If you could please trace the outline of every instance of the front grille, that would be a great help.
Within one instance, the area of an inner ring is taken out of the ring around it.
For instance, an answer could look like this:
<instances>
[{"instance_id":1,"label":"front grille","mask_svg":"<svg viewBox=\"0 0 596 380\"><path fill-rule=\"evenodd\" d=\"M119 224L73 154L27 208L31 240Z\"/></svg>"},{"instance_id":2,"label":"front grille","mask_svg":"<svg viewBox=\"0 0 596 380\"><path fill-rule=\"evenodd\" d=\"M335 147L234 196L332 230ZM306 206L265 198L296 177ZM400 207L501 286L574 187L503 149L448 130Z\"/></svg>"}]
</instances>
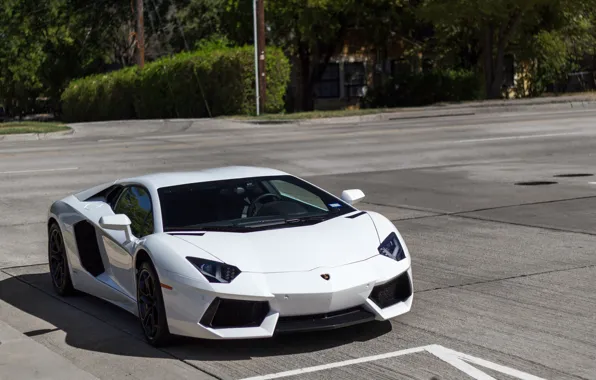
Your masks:
<instances>
[{"instance_id":1,"label":"front grille","mask_svg":"<svg viewBox=\"0 0 596 380\"><path fill-rule=\"evenodd\" d=\"M329 313L309 315L280 317L276 329L276 333L284 333L312 331L329 330L375 320L375 316L361 307L346 309Z\"/></svg>"},{"instance_id":2,"label":"front grille","mask_svg":"<svg viewBox=\"0 0 596 380\"><path fill-rule=\"evenodd\" d=\"M412 288L407 271L401 275L386 283L381 285L375 286L372 291L370 297L376 305L382 309L407 300L412 294Z\"/></svg>"},{"instance_id":3,"label":"front grille","mask_svg":"<svg viewBox=\"0 0 596 380\"><path fill-rule=\"evenodd\" d=\"M216 298L207 309L200 322L204 326L215 328L230 328L257 327L261 325L269 310L269 304L265 301L245 301Z\"/></svg>"}]
</instances>

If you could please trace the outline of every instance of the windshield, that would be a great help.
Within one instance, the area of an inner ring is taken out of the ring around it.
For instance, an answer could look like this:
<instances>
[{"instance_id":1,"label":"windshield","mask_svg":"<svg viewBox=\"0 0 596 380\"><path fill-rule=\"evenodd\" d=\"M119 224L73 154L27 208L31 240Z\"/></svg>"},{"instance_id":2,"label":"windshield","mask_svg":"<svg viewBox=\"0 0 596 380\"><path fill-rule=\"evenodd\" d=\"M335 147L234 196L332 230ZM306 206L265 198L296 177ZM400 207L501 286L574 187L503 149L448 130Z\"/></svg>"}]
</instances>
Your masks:
<instances>
[{"instance_id":1,"label":"windshield","mask_svg":"<svg viewBox=\"0 0 596 380\"><path fill-rule=\"evenodd\" d=\"M243 232L267 229L291 227L318 223L356 210L349 205L337 198L297 178L290 176L247 178L188 184L158 189L164 229L165 232L196 230L231 231L239 231Z\"/></svg>"}]
</instances>

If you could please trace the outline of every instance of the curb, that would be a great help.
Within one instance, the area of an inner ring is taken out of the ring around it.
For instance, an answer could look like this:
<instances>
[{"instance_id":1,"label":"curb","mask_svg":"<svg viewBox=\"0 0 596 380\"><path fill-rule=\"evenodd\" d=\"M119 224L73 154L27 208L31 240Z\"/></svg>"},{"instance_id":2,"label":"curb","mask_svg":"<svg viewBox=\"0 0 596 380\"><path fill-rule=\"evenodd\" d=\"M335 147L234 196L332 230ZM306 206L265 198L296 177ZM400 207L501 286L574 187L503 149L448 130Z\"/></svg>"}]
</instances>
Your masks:
<instances>
[{"instance_id":1,"label":"curb","mask_svg":"<svg viewBox=\"0 0 596 380\"><path fill-rule=\"evenodd\" d=\"M13 379L52 379L75 380L97 380L97 378L77 367L71 362L29 337L0 321L0 378Z\"/></svg>"},{"instance_id":2,"label":"curb","mask_svg":"<svg viewBox=\"0 0 596 380\"><path fill-rule=\"evenodd\" d=\"M5 141L35 141L40 140L61 139L71 137L76 133L73 127L68 131L57 132L45 133L30 133L16 134L0 135L0 142Z\"/></svg>"},{"instance_id":3,"label":"curb","mask_svg":"<svg viewBox=\"0 0 596 380\"><path fill-rule=\"evenodd\" d=\"M456 105L434 106L431 108L412 108L401 111L393 112L386 112L366 115L309 119L258 120L243 120L242 122L250 124L267 125L273 125L288 124L308 126L309 125L323 125L344 124L364 122L372 122L429 118L444 117L471 116L481 114L492 114L516 112L524 112L554 110L581 110L596 109L596 99L587 99L583 100L538 102L525 104L497 103L491 104L484 103L465 105Z\"/></svg>"}]
</instances>

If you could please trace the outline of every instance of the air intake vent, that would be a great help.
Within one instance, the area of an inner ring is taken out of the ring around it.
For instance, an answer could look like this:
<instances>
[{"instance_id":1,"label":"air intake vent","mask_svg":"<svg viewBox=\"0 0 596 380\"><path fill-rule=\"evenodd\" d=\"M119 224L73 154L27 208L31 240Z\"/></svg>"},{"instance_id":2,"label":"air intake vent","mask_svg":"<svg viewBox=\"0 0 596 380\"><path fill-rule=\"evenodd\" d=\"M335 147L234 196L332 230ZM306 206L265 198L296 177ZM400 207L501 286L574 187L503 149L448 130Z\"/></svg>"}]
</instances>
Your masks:
<instances>
[{"instance_id":1,"label":"air intake vent","mask_svg":"<svg viewBox=\"0 0 596 380\"><path fill-rule=\"evenodd\" d=\"M105 268L101 256L98 244L95 227L86 221L81 221L74 225L74 232L79 255L83 268L92 275L96 277L105 272Z\"/></svg>"},{"instance_id":2,"label":"air intake vent","mask_svg":"<svg viewBox=\"0 0 596 380\"><path fill-rule=\"evenodd\" d=\"M367 213L363 211L346 217L347 218L354 219L366 214Z\"/></svg>"},{"instance_id":3,"label":"air intake vent","mask_svg":"<svg viewBox=\"0 0 596 380\"><path fill-rule=\"evenodd\" d=\"M200 322L204 326L215 328L230 328L257 327L261 325L269 311L269 304L265 301L245 301L216 298L207 309Z\"/></svg>"},{"instance_id":4,"label":"air intake vent","mask_svg":"<svg viewBox=\"0 0 596 380\"><path fill-rule=\"evenodd\" d=\"M382 309L407 300L412 294L412 288L407 271L401 275L386 283L381 285L375 286L370 296L374 303Z\"/></svg>"}]
</instances>

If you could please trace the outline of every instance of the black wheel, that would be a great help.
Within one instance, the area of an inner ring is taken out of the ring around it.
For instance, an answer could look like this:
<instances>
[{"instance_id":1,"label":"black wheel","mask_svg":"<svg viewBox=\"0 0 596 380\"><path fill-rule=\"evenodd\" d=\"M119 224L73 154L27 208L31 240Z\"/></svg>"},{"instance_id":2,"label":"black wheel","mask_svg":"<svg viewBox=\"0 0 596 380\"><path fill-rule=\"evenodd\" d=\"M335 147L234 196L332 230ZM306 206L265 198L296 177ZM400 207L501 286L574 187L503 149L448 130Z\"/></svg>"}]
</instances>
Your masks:
<instances>
[{"instance_id":1,"label":"black wheel","mask_svg":"<svg viewBox=\"0 0 596 380\"><path fill-rule=\"evenodd\" d=\"M70 275L64 242L62 234L58 225L54 223L50 227L48 231L48 257L50 273L54 290L61 296L68 296L74 294L74 289Z\"/></svg>"},{"instance_id":2,"label":"black wheel","mask_svg":"<svg viewBox=\"0 0 596 380\"><path fill-rule=\"evenodd\" d=\"M162 346L170 340L171 336L167 324L165 309L159 278L154 268L149 262L142 262L137 278L137 299L139 319L146 339L148 343L154 346Z\"/></svg>"}]
</instances>

